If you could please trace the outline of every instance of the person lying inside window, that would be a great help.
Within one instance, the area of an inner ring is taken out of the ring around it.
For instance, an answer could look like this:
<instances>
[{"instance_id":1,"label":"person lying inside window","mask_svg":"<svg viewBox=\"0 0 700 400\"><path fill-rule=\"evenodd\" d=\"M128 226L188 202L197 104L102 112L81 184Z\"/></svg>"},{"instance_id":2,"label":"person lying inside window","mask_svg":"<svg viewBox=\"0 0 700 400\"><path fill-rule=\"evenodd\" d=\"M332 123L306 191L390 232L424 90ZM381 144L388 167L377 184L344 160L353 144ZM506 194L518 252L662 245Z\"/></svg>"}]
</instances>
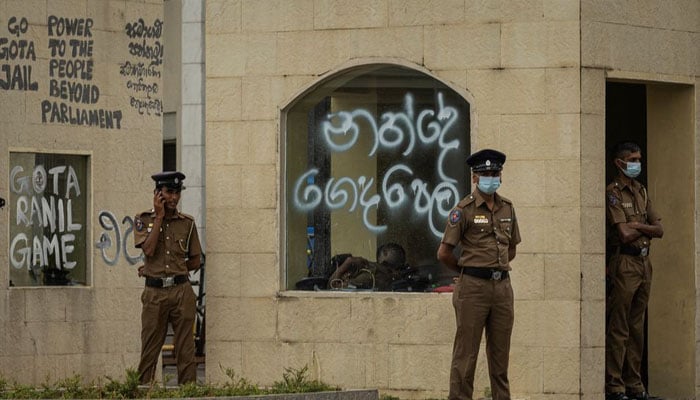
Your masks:
<instances>
[{"instance_id":1,"label":"person lying inside window","mask_svg":"<svg viewBox=\"0 0 700 400\"><path fill-rule=\"evenodd\" d=\"M372 262L362 257L348 257L334 272L329 279L328 286L331 289L359 289L385 291L392 291L392 282L401 279L402 271L406 266L406 256L405 251L402 246L396 243L390 242L382 245L377 249L376 256L376 262Z\"/></svg>"}]
</instances>

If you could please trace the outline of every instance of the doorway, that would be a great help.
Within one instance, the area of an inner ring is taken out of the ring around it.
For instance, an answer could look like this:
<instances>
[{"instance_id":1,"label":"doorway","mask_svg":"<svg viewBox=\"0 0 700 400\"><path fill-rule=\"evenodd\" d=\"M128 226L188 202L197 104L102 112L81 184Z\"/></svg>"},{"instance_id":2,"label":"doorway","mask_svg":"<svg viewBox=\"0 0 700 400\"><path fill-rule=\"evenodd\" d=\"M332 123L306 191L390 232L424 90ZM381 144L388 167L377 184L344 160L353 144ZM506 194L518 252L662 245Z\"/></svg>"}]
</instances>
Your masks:
<instances>
[{"instance_id":1,"label":"doorway","mask_svg":"<svg viewBox=\"0 0 700 400\"><path fill-rule=\"evenodd\" d=\"M653 206L662 217L664 238L652 242L650 258L653 266L653 283L647 313L644 357L642 363L642 377L649 393L667 398L695 398L695 312L696 308L694 260L695 256L694 219L695 212L694 167L695 163L694 116L694 92L691 86L670 84L619 82L607 81L606 86L606 151L622 140L636 142L642 149L642 173L637 179L647 187ZM609 183L616 172L607 157L606 179Z\"/></svg>"}]
</instances>

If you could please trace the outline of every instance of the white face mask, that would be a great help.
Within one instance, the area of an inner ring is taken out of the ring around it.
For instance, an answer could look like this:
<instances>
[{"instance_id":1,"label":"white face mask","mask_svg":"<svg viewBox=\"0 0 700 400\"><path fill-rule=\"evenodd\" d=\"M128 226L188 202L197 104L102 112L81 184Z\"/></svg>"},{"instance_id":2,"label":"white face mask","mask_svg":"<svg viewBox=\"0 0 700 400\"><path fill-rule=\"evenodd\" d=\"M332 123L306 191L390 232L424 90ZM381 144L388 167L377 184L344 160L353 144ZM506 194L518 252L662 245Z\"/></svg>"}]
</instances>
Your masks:
<instances>
[{"instance_id":1,"label":"white face mask","mask_svg":"<svg viewBox=\"0 0 700 400\"><path fill-rule=\"evenodd\" d=\"M478 187L481 192L490 195L496 192L499 188L501 184L499 176L479 176L478 181Z\"/></svg>"},{"instance_id":2,"label":"white face mask","mask_svg":"<svg viewBox=\"0 0 700 400\"><path fill-rule=\"evenodd\" d=\"M621 170L627 177L631 178L635 178L640 175L641 171L641 162L626 162L626 168Z\"/></svg>"}]
</instances>

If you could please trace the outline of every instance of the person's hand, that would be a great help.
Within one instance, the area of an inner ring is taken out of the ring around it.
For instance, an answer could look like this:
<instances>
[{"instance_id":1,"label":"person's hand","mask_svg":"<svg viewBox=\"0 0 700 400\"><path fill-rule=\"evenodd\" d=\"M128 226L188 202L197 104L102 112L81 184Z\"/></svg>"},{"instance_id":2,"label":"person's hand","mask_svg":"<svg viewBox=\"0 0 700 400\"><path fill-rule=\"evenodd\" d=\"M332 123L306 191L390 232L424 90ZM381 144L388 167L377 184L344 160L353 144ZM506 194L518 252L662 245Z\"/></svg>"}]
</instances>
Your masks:
<instances>
[{"instance_id":1,"label":"person's hand","mask_svg":"<svg viewBox=\"0 0 700 400\"><path fill-rule=\"evenodd\" d=\"M140 265L142 266L139 266L137 272L139 277L143 277L145 275L143 274L145 266L144 265Z\"/></svg>"},{"instance_id":2,"label":"person's hand","mask_svg":"<svg viewBox=\"0 0 700 400\"><path fill-rule=\"evenodd\" d=\"M164 217L165 213L165 209L164 204L165 200L161 191L162 190L156 190L154 194L154 198L153 202L154 206L154 210L156 215L156 217Z\"/></svg>"}]
</instances>

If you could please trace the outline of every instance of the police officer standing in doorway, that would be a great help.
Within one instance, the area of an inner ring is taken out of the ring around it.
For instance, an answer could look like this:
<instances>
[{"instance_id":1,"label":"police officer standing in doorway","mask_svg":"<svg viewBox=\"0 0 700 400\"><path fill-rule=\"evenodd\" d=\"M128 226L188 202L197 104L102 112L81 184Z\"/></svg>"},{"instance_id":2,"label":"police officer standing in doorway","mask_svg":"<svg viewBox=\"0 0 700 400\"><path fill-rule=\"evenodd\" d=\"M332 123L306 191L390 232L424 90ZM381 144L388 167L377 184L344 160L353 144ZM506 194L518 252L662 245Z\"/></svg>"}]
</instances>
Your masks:
<instances>
[{"instance_id":1,"label":"police officer standing in doorway","mask_svg":"<svg viewBox=\"0 0 700 400\"><path fill-rule=\"evenodd\" d=\"M641 379L641 366L644 338L644 327L645 313L650 294L652 274L652 267L648 257L651 239L663 237L663 228L660 222L661 218L652 207L646 188L635 179L640 173L642 157L640 147L634 143L626 142L616 146L613 152L613 162L617 170L617 176L606 188L606 210L608 225L607 237L609 254L608 273L613 285L607 301L608 323L606 334L606 400L647 400L649 397Z\"/></svg>"},{"instance_id":2,"label":"police officer standing in doorway","mask_svg":"<svg viewBox=\"0 0 700 400\"><path fill-rule=\"evenodd\" d=\"M514 298L509 276L510 262L516 255L516 246L521 240L517 221L512 202L496 193L501 183L501 173L506 157L503 153L490 149L485 149L468 156L467 163L472 170L472 182L478 187L472 193L463 199L449 213L447 224L438 252L438 259L446 266L460 274L454 287L453 298L457 326L450 373L449 399L473 400L473 383L482 333L485 328L487 341L486 349L493 400L511 400L508 373L510 343L514 317ZM454 255L453 250L458 244L462 246L459 259Z\"/></svg>"},{"instance_id":3,"label":"police officer standing in doorway","mask_svg":"<svg viewBox=\"0 0 700 400\"><path fill-rule=\"evenodd\" d=\"M177 208L185 175L175 171L167 171L151 176L155 183L153 202L153 209L140 213L135 217L134 235L135 247L142 249L145 256L145 264L139 268L139 276L145 277L145 287L141 297L142 307L141 358L138 369L141 384L148 384L154 380L157 362L167 334L168 323L172 323L174 334L174 342L179 383L196 382L196 364L194 358L195 349L193 331L196 309L196 297L189 281L189 271L200 268L201 247L193 217L179 212Z\"/></svg>"}]
</instances>

